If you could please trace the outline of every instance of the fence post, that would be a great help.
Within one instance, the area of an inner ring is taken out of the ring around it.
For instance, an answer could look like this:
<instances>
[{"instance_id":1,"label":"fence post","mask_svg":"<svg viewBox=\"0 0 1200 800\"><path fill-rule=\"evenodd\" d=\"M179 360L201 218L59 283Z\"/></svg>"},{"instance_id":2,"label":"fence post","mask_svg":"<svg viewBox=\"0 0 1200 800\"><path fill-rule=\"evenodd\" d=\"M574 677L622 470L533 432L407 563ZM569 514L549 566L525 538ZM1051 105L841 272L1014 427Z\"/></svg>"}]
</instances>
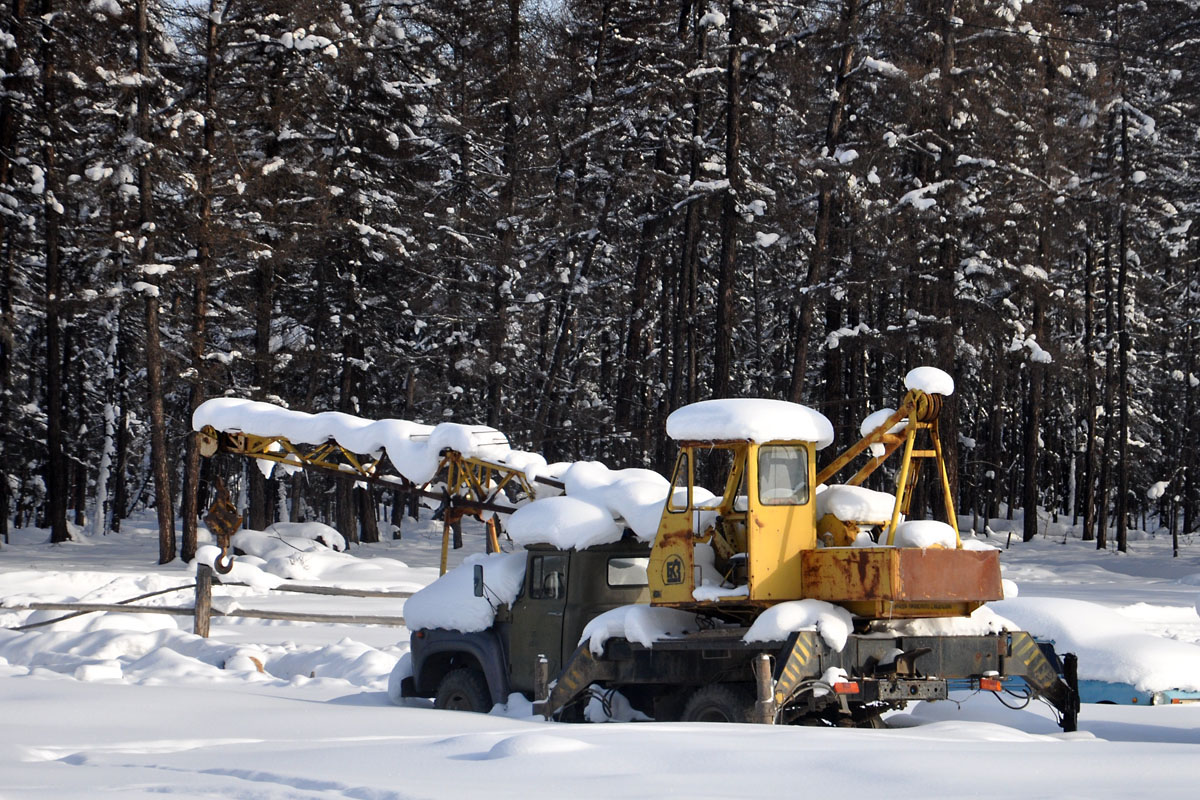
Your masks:
<instances>
[{"instance_id":1,"label":"fence post","mask_svg":"<svg viewBox=\"0 0 1200 800\"><path fill-rule=\"evenodd\" d=\"M540 714L548 719L545 709L548 704L550 689L549 663L547 657L539 653L535 660L534 669L534 692L533 713L536 715Z\"/></svg>"},{"instance_id":2,"label":"fence post","mask_svg":"<svg viewBox=\"0 0 1200 800\"><path fill-rule=\"evenodd\" d=\"M210 631L212 584L213 571L211 566L204 564L199 564L197 568L197 575L194 614L194 633L204 638L208 638Z\"/></svg>"}]
</instances>

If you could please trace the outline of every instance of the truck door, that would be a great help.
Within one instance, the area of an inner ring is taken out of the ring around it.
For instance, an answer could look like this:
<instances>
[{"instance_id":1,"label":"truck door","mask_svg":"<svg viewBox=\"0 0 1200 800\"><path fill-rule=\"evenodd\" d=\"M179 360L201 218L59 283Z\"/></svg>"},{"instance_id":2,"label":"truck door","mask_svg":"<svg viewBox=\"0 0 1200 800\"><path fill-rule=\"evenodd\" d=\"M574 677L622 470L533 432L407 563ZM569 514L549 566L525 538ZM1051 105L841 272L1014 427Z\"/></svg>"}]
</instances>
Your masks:
<instances>
[{"instance_id":1,"label":"truck door","mask_svg":"<svg viewBox=\"0 0 1200 800\"><path fill-rule=\"evenodd\" d=\"M557 675L562 668L563 627L569 577L569 556L563 553L549 552L543 554L531 552L522 595L514 605L510 630L509 665L512 687L516 691L532 692L534 659L540 654L545 655L549 662L551 676Z\"/></svg>"}]
</instances>

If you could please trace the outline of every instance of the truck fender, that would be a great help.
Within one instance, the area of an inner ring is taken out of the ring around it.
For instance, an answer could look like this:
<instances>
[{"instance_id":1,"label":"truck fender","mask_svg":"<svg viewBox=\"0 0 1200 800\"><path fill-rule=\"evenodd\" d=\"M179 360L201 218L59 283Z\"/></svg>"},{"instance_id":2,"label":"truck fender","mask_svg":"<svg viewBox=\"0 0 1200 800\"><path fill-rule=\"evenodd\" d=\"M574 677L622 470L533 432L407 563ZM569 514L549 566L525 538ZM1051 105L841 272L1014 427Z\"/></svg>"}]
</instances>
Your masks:
<instances>
[{"instance_id":1,"label":"truck fender","mask_svg":"<svg viewBox=\"0 0 1200 800\"><path fill-rule=\"evenodd\" d=\"M510 687L503 649L496 633L491 630L469 633L439 629L428 629L415 634L412 641L413 669L413 686L418 696L433 696L443 676L451 670L462 667L475 667L484 675L493 703L505 703L509 699Z\"/></svg>"}]
</instances>

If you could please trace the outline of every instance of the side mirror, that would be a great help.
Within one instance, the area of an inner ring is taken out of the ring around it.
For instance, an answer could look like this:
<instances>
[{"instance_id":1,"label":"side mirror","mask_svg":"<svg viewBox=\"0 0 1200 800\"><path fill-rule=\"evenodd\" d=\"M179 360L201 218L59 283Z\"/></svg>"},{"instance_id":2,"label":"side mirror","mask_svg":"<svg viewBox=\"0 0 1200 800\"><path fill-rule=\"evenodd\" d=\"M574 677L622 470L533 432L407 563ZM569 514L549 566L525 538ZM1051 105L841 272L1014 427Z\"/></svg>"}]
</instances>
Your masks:
<instances>
[{"instance_id":1,"label":"side mirror","mask_svg":"<svg viewBox=\"0 0 1200 800\"><path fill-rule=\"evenodd\" d=\"M482 598L484 595L484 570L482 564L475 564L473 574L473 584L474 596Z\"/></svg>"}]
</instances>

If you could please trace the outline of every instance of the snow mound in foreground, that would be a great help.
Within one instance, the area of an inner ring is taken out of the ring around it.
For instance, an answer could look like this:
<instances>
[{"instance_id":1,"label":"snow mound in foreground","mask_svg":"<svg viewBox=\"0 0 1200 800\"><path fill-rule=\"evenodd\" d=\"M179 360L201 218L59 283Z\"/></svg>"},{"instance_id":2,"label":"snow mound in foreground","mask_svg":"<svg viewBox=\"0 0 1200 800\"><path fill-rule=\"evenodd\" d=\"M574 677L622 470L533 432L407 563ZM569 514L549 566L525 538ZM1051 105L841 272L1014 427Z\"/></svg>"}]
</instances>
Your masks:
<instances>
[{"instance_id":1,"label":"snow mound in foreground","mask_svg":"<svg viewBox=\"0 0 1200 800\"><path fill-rule=\"evenodd\" d=\"M279 686L316 679L324 679L372 689L382 689L398 658L394 655L347 638L335 644L316 646L295 644L248 646L201 638L179 628L181 617L159 616L168 627L146 632L137 625L138 615L105 614L93 618L85 628L73 630L43 629L19 633L0 630L0 662L20 664L31 670L44 669L86 682L118 682L137 685L158 686L261 683Z\"/></svg>"},{"instance_id":2,"label":"snow mound in foreground","mask_svg":"<svg viewBox=\"0 0 1200 800\"><path fill-rule=\"evenodd\" d=\"M483 758L490 760L513 757L553 755L591 749L592 745L579 740L563 736L538 733L526 733L505 738L495 744Z\"/></svg>"},{"instance_id":3,"label":"snow mound in foreground","mask_svg":"<svg viewBox=\"0 0 1200 800\"><path fill-rule=\"evenodd\" d=\"M1036 636L1053 639L1058 653L1074 652L1079 658L1079 678L1127 683L1142 691L1152 692L1173 689L1200 691L1200 645L1160 637L1141 631L1137 625L1110 608L1081 600L1021 597L990 603L990 608Z\"/></svg>"}]
</instances>

